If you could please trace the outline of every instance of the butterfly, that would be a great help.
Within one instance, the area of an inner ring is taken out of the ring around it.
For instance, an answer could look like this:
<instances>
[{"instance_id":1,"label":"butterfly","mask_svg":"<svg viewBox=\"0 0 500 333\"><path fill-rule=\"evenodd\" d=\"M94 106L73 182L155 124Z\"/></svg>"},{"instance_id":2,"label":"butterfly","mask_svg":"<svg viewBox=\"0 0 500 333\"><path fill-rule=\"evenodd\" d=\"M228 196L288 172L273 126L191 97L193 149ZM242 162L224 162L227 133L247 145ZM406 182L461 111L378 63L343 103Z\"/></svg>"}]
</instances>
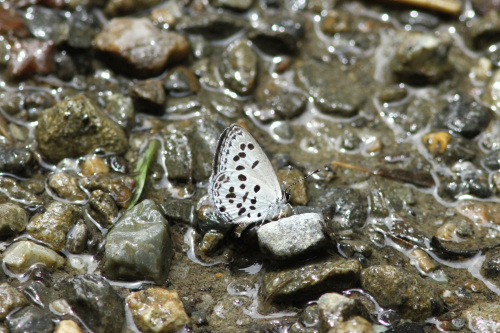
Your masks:
<instances>
[{"instance_id":1,"label":"butterfly","mask_svg":"<svg viewBox=\"0 0 500 333\"><path fill-rule=\"evenodd\" d=\"M219 139L214 158L213 167L213 172L210 178L208 193L217 213L227 222L240 223L246 223L262 221L275 218L285 209L291 193L287 190L283 191L271 163L262 149L253 136L240 126L234 124L224 130Z\"/></svg>"}]
</instances>

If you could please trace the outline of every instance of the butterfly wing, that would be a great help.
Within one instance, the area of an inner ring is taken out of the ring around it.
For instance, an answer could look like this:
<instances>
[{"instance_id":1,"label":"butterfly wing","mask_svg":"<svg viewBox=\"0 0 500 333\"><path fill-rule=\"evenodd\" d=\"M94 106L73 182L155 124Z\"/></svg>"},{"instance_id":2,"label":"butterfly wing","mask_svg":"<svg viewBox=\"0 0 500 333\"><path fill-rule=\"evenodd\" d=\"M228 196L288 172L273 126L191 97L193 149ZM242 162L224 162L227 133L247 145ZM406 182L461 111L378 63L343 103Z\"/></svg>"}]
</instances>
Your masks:
<instances>
[{"instance_id":1,"label":"butterfly wing","mask_svg":"<svg viewBox=\"0 0 500 333\"><path fill-rule=\"evenodd\" d=\"M213 181L212 192L211 194L214 205L219 213L226 221L230 221L236 223L261 221L267 218L273 218L277 214L276 209L278 201L273 189L266 184L262 183L260 179L247 175L244 181L236 178L240 176L239 172L226 171L219 174ZM281 200L281 191L279 198Z\"/></svg>"},{"instance_id":2,"label":"butterfly wing","mask_svg":"<svg viewBox=\"0 0 500 333\"><path fill-rule=\"evenodd\" d=\"M248 132L238 125L232 125L226 129L220 137L215 156L209 191L213 202L217 210L225 220L232 221L237 223L258 221L275 214L271 209L282 201L282 193L280 185L271 163L258 143Z\"/></svg>"}]
</instances>

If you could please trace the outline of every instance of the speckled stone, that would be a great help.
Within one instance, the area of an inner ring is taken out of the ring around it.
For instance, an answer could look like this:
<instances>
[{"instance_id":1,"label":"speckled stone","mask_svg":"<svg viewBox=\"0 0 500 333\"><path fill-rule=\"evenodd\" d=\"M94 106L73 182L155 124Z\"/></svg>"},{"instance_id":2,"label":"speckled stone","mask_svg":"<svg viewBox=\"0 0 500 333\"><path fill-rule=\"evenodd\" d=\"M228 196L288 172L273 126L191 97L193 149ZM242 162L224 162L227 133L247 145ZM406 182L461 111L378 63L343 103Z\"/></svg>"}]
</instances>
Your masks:
<instances>
[{"instance_id":1,"label":"speckled stone","mask_svg":"<svg viewBox=\"0 0 500 333\"><path fill-rule=\"evenodd\" d=\"M5 282L0 285L0 319L4 319L11 311L28 303L27 299L25 298L23 294L16 289Z\"/></svg>"},{"instance_id":2,"label":"speckled stone","mask_svg":"<svg viewBox=\"0 0 500 333\"><path fill-rule=\"evenodd\" d=\"M75 206L61 202L53 201L47 207L44 213L37 214L29 221L27 228L27 232L34 237L53 246L54 250L62 250L65 245L67 233L80 218L81 214L80 210Z\"/></svg>"},{"instance_id":3,"label":"speckled stone","mask_svg":"<svg viewBox=\"0 0 500 333\"><path fill-rule=\"evenodd\" d=\"M152 288L145 290L130 294L126 299L128 306L131 311L135 323L142 332L149 333L155 333L159 332L166 333L172 333L176 332L189 322L189 318L186 313L177 291L171 291L160 288Z\"/></svg>"}]
</instances>

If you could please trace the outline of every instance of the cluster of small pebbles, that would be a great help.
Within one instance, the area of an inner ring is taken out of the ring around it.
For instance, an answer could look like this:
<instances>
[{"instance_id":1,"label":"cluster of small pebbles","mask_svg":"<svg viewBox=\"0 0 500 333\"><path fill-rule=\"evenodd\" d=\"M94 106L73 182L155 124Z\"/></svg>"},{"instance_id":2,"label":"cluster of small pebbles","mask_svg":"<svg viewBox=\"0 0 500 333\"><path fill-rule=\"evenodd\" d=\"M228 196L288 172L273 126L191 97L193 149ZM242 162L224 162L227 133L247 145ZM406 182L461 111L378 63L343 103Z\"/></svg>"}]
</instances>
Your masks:
<instances>
[{"instance_id":1,"label":"cluster of small pebbles","mask_svg":"<svg viewBox=\"0 0 500 333\"><path fill-rule=\"evenodd\" d=\"M386 1L298 0L138 0L55 0L47 1L0 1L0 328L0 332L280 332L300 333L385 332L499 332L500 320L500 3L495 0ZM257 140L270 159L283 188L291 186L290 209L275 221L247 225L226 222L216 215L206 192L220 133L234 122L246 128ZM136 167L153 142L157 146L143 182ZM318 168L318 173L296 182Z\"/></svg>"}]
</instances>

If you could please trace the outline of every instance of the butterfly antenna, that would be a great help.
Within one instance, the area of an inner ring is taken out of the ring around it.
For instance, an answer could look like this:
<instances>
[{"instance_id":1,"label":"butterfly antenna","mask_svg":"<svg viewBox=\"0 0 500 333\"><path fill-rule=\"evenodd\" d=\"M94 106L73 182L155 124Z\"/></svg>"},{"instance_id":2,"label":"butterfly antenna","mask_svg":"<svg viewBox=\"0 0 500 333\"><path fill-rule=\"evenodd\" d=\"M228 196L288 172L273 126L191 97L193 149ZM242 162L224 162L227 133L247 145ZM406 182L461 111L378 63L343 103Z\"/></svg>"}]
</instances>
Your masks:
<instances>
[{"instance_id":1,"label":"butterfly antenna","mask_svg":"<svg viewBox=\"0 0 500 333\"><path fill-rule=\"evenodd\" d=\"M300 182L304 181L304 180L313 175L321 171L322 170L318 169L313 171L312 172L298 180L292 184L287 187L285 191L289 191L292 187Z\"/></svg>"}]
</instances>

